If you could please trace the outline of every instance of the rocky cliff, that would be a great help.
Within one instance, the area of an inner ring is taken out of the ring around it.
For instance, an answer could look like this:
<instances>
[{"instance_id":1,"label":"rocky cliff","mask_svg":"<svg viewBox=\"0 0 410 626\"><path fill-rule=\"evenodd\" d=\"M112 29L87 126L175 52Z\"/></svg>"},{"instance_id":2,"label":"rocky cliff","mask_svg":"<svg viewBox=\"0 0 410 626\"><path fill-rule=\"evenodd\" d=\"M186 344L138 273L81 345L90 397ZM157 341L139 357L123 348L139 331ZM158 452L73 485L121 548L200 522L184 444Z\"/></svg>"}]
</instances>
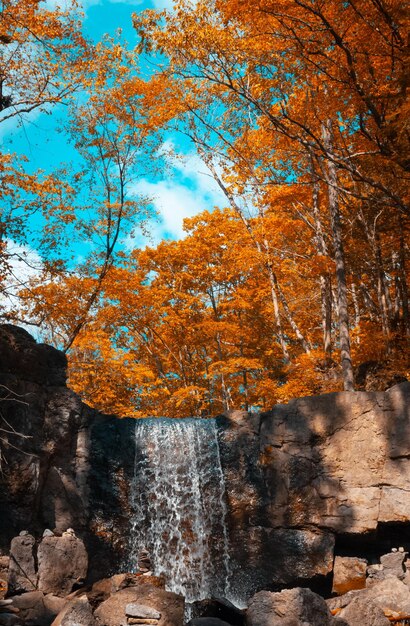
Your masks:
<instances>
[{"instance_id":1,"label":"rocky cliff","mask_svg":"<svg viewBox=\"0 0 410 626\"><path fill-rule=\"evenodd\" d=\"M286 405L278 405L270 412L259 416L236 412L222 423L222 453L230 512L232 549L240 566L237 571L247 569L248 578L260 577L259 585L287 586L297 579L301 582L316 576L325 576L332 571L335 550L340 553L360 553L376 557L399 541L405 543L410 514L410 382L395 386L386 392L342 392L294 400Z\"/></svg>"},{"instance_id":2,"label":"rocky cliff","mask_svg":"<svg viewBox=\"0 0 410 626\"><path fill-rule=\"evenodd\" d=\"M332 571L335 552L339 554L379 552L405 539L410 517L410 383L403 383L386 392L335 393L295 400L262 415L237 412L218 418L221 458L227 491L230 542L233 564L233 582L249 592L263 588L276 588L302 581L314 586L315 580L323 581ZM129 487L134 471L134 421L100 414L86 406L65 384L66 366L65 357L53 348L37 343L25 330L3 324L0 328L0 400L2 472L0 499L0 548L6 551L13 536L26 529L38 537L46 527L58 532L73 527L86 543L90 557L90 578L98 578L115 572L126 557L130 512Z\"/></svg>"}]
</instances>

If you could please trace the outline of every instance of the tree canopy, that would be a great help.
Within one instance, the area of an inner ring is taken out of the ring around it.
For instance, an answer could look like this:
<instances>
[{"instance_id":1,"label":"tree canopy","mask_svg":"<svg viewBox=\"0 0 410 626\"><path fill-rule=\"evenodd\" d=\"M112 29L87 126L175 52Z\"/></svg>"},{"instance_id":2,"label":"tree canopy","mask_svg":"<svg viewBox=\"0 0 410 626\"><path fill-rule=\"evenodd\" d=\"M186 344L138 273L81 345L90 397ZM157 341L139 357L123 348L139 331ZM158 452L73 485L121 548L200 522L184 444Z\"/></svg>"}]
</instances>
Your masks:
<instances>
[{"instance_id":1,"label":"tree canopy","mask_svg":"<svg viewBox=\"0 0 410 626\"><path fill-rule=\"evenodd\" d=\"M172 415L214 415L233 408L263 409L296 396L366 386L366 372L379 370L371 384L377 389L409 376L409 164L409 13L399 0L310 0L198 0L176 0L173 11L147 11L133 15L139 46L131 51L121 39L107 38L94 46L82 38L73 6L67 12L42 10L36 2L22 19L20 2L6 2L3 47L23 51L1 69L4 109L17 113L24 106L49 106L77 91L82 96L71 105L68 131L84 162L84 171L26 174L7 153L1 156L3 281L7 290L7 239L26 241L25 225L32 212L43 212L43 230L37 246L43 257L43 271L20 290L18 305L4 312L8 319L22 319L41 328L42 335L69 353L71 385L93 406L123 416ZM150 200L133 194L134 181L161 162L160 144L170 131L187 137L223 194L226 202L185 221L185 238L133 251L122 244L124 236L152 216ZM76 236L88 252L79 264L60 252ZM143 77L139 67L147 56L155 61L149 77ZM44 82L39 81L36 63L40 65L45 53ZM36 62L26 67L30 54Z\"/></svg>"}]
</instances>

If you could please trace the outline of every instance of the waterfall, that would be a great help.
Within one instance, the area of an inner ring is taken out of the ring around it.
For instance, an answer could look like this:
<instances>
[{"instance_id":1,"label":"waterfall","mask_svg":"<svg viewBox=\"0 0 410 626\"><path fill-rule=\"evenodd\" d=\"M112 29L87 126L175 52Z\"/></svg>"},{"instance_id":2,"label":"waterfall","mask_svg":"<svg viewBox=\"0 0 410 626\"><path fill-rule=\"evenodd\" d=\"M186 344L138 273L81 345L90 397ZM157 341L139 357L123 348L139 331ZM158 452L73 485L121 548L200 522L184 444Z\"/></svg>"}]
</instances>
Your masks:
<instances>
[{"instance_id":1,"label":"waterfall","mask_svg":"<svg viewBox=\"0 0 410 626\"><path fill-rule=\"evenodd\" d=\"M131 506L133 511L129 565L134 572L137 567L137 557L140 550L147 549L150 555L154 574L165 578L168 590L185 596L187 602L218 596L227 596L229 573L228 533L226 526L227 511L224 482L220 459L216 425L215 420L150 418L136 421L135 440L136 445L134 478L131 491Z\"/></svg>"}]
</instances>

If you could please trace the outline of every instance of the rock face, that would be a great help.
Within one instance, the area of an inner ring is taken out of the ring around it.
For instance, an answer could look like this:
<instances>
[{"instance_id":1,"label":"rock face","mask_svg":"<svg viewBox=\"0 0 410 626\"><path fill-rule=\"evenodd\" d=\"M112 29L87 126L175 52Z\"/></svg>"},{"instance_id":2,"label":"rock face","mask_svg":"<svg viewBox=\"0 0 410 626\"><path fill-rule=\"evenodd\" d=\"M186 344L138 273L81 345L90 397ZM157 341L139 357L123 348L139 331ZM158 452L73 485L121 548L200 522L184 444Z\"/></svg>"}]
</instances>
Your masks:
<instances>
[{"instance_id":1,"label":"rock face","mask_svg":"<svg viewBox=\"0 0 410 626\"><path fill-rule=\"evenodd\" d=\"M294 400L262 415L237 412L218 418L221 460L226 487L233 586L252 592L264 588L280 588L294 584L303 585L316 577L324 577L332 571L336 538L368 536L384 524L410 524L410 383L403 383L386 392L335 393ZM0 486L0 555L8 550L11 539L24 529L39 538L46 528L58 534L72 526L92 557L87 577L91 582L120 570L126 561L131 505L128 491L134 474L135 452L134 421L103 415L84 405L76 395L65 386L66 357L51 347L39 344L24 330L3 324L0 328L0 399L3 415L24 438L10 434L10 444L20 449L3 447L8 462ZM13 564L11 578L16 589L29 591L35 588L30 553L30 540L23 537L19 545L19 559L27 558L25 583ZM39 555L41 589L56 589L41 568L42 559L47 560L47 545L60 545L60 539L46 532ZM64 573L71 582L83 576Z\"/></svg>"},{"instance_id":2,"label":"rock face","mask_svg":"<svg viewBox=\"0 0 410 626\"><path fill-rule=\"evenodd\" d=\"M273 593L265 591L260 592L251 598L247 613L247 626L291 626L301 624L304 626L332 626L334 622L333 618L323 598L308 589L300 588L288 589L278 593Z\"/></svg>"},{"instance_id":3,"label":"rock face","mask_svg":"<svg viewBox=\"0 0 410 626\"><path fill-rule=\"evenodd\" d=\"M11 540L24 528L39 537L46 528L61 532L72 526L85 539L88 550L94 554L91 575L97 578L114 570L123 558L124 542L128 532L128 486L133 473L133 420L120 420L99 414L82 403L76 394L66 387L66 358L62 353L49 346L38 344L25 330L9 325L0 325L0 399L2 414L16 431L25 435L25 439L9 434L10 447L3 450L8 463L3 467L4 475L0 482L0 553L8 551Z\"/></svg>"},{"instance_id":4,"label":"rock face","mask_svg":"<svg viewBox=\"0 0 410 626\"><path fill-rule=\"evenodd\" d=\"M236 412L220 420L221 436L221 458L225 476L231 531L232 554L238 565L235 572L235 580L243 580L244 587L259 576L255 589L279 584L286 585L331 572L333 557L333 539L339 535L352 537L375 532L380 524L410 522L410 395L410 383L403 383L385 392L334 393L294 400L285 405L277 405L271 412L261 415Z\"/></svg>"}]
</instances>

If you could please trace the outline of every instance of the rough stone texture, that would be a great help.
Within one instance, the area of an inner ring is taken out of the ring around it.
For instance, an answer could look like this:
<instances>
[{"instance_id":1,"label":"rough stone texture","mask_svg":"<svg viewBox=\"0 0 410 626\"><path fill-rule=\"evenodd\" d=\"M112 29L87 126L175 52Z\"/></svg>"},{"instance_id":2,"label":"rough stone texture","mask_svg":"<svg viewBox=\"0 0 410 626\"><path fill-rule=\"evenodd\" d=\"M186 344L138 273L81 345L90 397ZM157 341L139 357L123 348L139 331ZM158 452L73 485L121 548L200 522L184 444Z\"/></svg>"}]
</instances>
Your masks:
<instances>
[{"instance_id":1,"label":"rough stone texture","mask_svg":"<svg viewBox=\"0 0 410 626\"><path fill-rule=\"evenodd\" d=\"M12 593L35 590L37 586L37 577L34 558L34 552L35 540L33 536L27 535L15 537L11 543L10 550L9 573L8 583L9 588Z\"/></svg>"},{"instance_id":2,"label":"rough stone texture","mask_svg":"<svg viewBox=\"0 0 410 626\"><path fill-rule=\"evenodd\" d=\"M333 618L323 598L308 589L302 588L294 588L275 593L264 591L258 593L253 596L250 601L247 613L247 626L296 626L302 624L305 626L331 626L333 623Z\"/></svg>"},{"instance_id":3,"label":"rough stone texture","mask_svg":"<svg viewBox=\"0 0 410 626\"><path fill-rule=\"evenodd\" d=\"M367 560L354 557L341 557L337 556L334 561L333 574L333 583L332 592L338 594L343 594L356 589L362 589L366 587L366 578Z\"/></svg>"},{"instance_id":4,"label":"rough stone texture","mask_svg":"<svg viewBox=\"0 0 410 626\"><path fill-rule=\"evenodd\" d=\"M2 404L2 413L18 432L24 433L28 438L23 440L10 434L10 443L21 450L21 454L13 448L4 450L8 463L0 480L0 551L8 551L11 539L26 527L36 536L41 536L46 527L60 532L72 527L83 536L88 550L95 555L90 578L95 580L116 570L123 559L127 544L129 525L128 487L133 471L133 434L135 422L131 419L121 420L102 415L83 404L75 393L65 387L66 375L66 356L49 346L39 344L24 330L7 324L0 326L0 384L18 395L18 401L9 400ZM11 394L2 387L0 391L0 402L2 395Z\"/></svg>"},{"instance_id":5,"label":"rough stone texture","mask_svg":"<svg viewBox=\"0 0 410 626\"><path fill-rule=\"evenodd\" d=\"M350 626L386 626L390 623L388 619L384 614L382 609L376 604L367 598L363 598L359 596L353 599L348 605L348 606L340 611L337 616L341 623Z\"/></svg>"},{"instance_id":6,"label":"rough stone texture","mask_svg":"<svg viewBox=\"0 0 410 626\"><path fill-rule=\"evenodd\" d=\"M220 420L221 457L227 488L232 553L234 560L234 577L240 587L258 589L272 585L302 582L317 568L316 574L324 575L332 570L332 552L331 537L340 534L352 536L374 532L381 522L410 522L410 390L410 382L395 386L387 392L341 392L292 400L286 405L276 405L271 412L260 415L235 412ZM278 558L273 559L270 543L278 531L283 533L288 539L279 546ZM314 531L317 540L312 543L308 535ZM293 571L293 581L287 576Z\"/></svg>"},{"instance_id":7,"label":"rough stone texture","mask_svg":"<svg viewBox=\"0 0 410 626\"><path fill-rule=\"evenodd\" d=\"M111 596L98 607L94 613L98 625L105 626L126 626L127 623L125 614L126 606L130 604L143 604L159 612L161 617L158 623L159 626L181 626L183 623L184 601L182 597L154 586L142 580L136 586L121 590Z\"/></svg>"},{"instance_id":8,"label":"rough stone texture","mask_svg":"<svg viewBox=\"0 0 410 626\"><path fill-rule=\"evenodd\" d=\"M402 552L392 552L381 556L380 561L382 566L383 576L385 578L392 576L400 579L404 579L406 570L405 571L404 561L408 553Z\"/></svg>"},{"instance_id":9,"label":"rough stone texture","mask_svg":"<svg viewBox=\"0 0 410 626\"><path fill-rule=\"evenodd\" d=\"M9 556L2 555L4 556L0 556L0 600L4 598L7 592L8 588L9 564L10 559Z\"/></svg>"},{"instance_id":10,"label":"rough stone texture","mask_svg":"<svg viewBox=\"0 0 410 626\"><path fill-rule=\"evenodd\" d=\"M157 610L147 606L140 604L135 603L131 603L126 605L125 610L125 614L130 617L139 618L144 618L160 620L161 614Z\"/></svg>"},{"instance_id":11,"label":"rough stone texture","mask_svg":"<svg viewBox=\"0 0 410 626\"><path fill-rule=\"evenodd\" d=\"M81 597L72 599L57 616L52 623L52 626L96 626L96 622L93 615L91 607L85 595Z\"/></svg>"},{"instance_id":12,"label":"rough stone texture","mask_svg":"<svg viewBox=\"0 0 410 626\"><path fill-rule=\"evenodd\" d=\"M38 588L45 593L52 593L58 596L66 596L71 593L75 584L84 582L87 574L88 562L88 556L83 542L79 538L66 534L61 537L45 537L39 545L37 554L38 562Z\"/></svg>"},{"instance_id":13,"label":"rough stone texture","mask_svg":"<svg viewBox=\"0 0 410 626\"><path fill-rule=\"evenodd\" d=\"M43 593L39 591L31 591L18 596L13 597L13 606L19 610L18 616L28 626L49 626L56 615L58 611L50 610L50 607L45 605Z\"/></svg>"},{"instance_id":14,"label":"rough stone texture","mask_svg":"<svg viewBox=\"0 0 410 626\"><path fill-rule=\"evenodd\" d=\"M410 614L410 589L401 581L394 577L390 577L386 579L375 583L363 590L349 592L341 596L327 600L326 602L330 610L347 607L355 600L360 598L360 601L372 603L384 610L392 612L396 612L404 614Z\"/></svg>"},{"instance_id":15,"label":"rough stone texture","mask_svg":"<svg viewBox=\"0 0 410 626\"><path fill-rule=\"evenodd\" d=\"M237 411L218 419L222 465L226 482L228 501L228 521L233 562L232 577L240 595L276 585L304 584L314 576L324 576L331 572L335 535L351 536L374 532L380 523L410 522L410 383L402 383L385 392L334 393L294 400L261 415ZM0 483L0 550L8 550L10 539L26 528L36 536L41 536L45 528L59 532L71 527L81 536L93 557L88 577L91 582L121 570L128 550L130 510L129 489L134 470L134 420L102 415L85 406L75 394L65 386L66 357L51 347L36 343L25 330L3 324L0 329L0 397L7 387L25 401L4 403L4 414L13 427L30 438L22 440L10 434L10 443L22 448L22 453L5 449L9 464Z\"/></svg>"},{"instance_id":16,"label":"rough stone texture","mask_svg":"<svg viewBox=\"0 0 410 626\"><path fill-rule=\"evenodd\" d=\"M403 582L393 577L390 577L370 587L364 592L366 598L367 598L382 608L390 611L403 613L409 615L410 613L410 590Z\"/></svg>"}]
</instances>

